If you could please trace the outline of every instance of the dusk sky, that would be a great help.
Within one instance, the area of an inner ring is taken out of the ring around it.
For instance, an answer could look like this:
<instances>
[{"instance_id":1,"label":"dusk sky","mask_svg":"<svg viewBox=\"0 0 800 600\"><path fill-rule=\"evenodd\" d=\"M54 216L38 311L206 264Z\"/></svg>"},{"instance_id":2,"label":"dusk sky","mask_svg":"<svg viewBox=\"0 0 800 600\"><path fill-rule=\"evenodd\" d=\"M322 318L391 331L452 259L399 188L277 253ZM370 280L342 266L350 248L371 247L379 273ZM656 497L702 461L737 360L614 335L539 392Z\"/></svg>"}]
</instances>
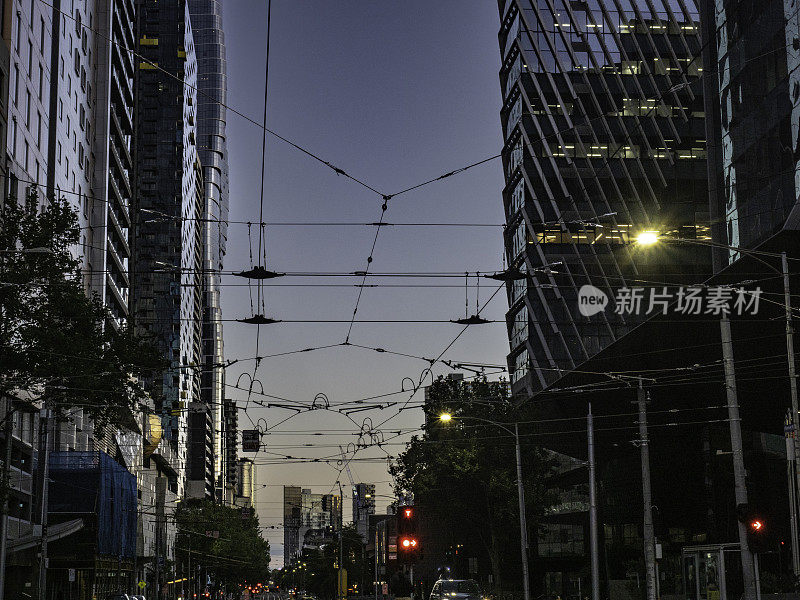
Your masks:
<instances>
[{"instance_id":1,"label":"dusk sky","mask_svg":"<svg viewBox=\"0 0 800 600\"><path fill-rule=\"evenodd\" d=\"M497 3L491 0L336 0L277 0L273 1L267 127L383 192L389 194L498 153L501 148L498 24ZM296 463L277 456L329 457L357 438L358 427L344 415L329 411L308 411L289 419L265 438L267 449L258 453L259 515L271 543L273 568L283 565L282 485L295 484L325 493L345 487L345 523L352 517L347 473L339 475L336 463ZM265 393L309 404L321 392L333 403L400 390L404 376L418 381L425 361L343 346L261 361L257 374ZM381 198L274 137L268 135L263 213L266 222L375 222L381 217ZM502 269L502 228L498 227L383 227L376 243L372 272L472 272ZM503 175L500 159L390 200L386 222L501 224ZM283 226L266 228L267 268L283 272L349 272L365 269L375 227ZM263 114L266 2L238 0L225 3L229 106L260 122ZM453 286L365 288L357 319L449 320L465 316L464 277L457 279L367 279L367 283ZM356 278L284 277L266 287L266 315L276 319L350 319L358 293ZM229 111L230 220L259 221L261 133L257 127ZM456 324L355 323L350 342L423 357L436 357L462 329ZM261 328L259 356L344 342L347 323L281 323ZM504 365L508 344L504 323L471 326L443 358ZM378 483L378 513L392 500L386 457L401 452L406 435L381 448L360 450L351 465L355 480ZM257 228L249 240L246 224L230 224L225 270L247 269L257 252ZM225 322L225 359L247 359L256 355L256 326ZM245 318L252 315L246 280L228 276L223 279L223 319ZM382 428L385 436L419 427L423 414L419 408L398 414ZM254 422L264 418L271 427L294 412L278 408L260 408L251 402L247 413ZM502 320L508 303L502 290L482 313L487 319ZM396 407L353 414L358 424L368 417L376 424L398 412ZM235 385L242 371L253 371L254 361L239 362L227 370L227 384ZM481 283L481 304L497 286L485 278ZM227 394L244 404L248 394L228 387ZM248 417L239 411L239 430L251 427ZM347 287L300 287L296 284L339 284ZM469 292L470 313L475 312L476 288ZM439 363L435 374L453 372ZM405 402L409 394L390 397Z\"/></svg>"}]
</instances>

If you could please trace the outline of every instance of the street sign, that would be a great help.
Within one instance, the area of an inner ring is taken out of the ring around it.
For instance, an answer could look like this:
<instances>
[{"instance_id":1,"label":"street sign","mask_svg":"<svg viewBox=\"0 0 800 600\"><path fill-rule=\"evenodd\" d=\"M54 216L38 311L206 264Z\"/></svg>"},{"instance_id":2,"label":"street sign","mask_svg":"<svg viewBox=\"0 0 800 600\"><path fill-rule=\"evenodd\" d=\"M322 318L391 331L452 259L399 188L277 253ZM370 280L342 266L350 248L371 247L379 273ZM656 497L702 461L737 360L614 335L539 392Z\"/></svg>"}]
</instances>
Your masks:
<instances>
[{"instance_id":1,"label":"street sign","mask_svg":"<svg viewBox=\"0 0 800 600\"><path fill-rule=\"evenodd\" d=\"M242 430L242 452L258 452L260 445L260 438L258 430Z\"/></svg>"},{"instance_id":2,"label":"street sign","mask_svg":"<svg viewBox=\"0 0 800 600\"><path fill-rule=\"evenodd\" d=\"M71 582L75 582L76 580L76 569L72 568L71 567L68 571L68 581Z\"/></svg>"},{"instance_id":3,"label":"street sign","mask_svg":"<svg viewBox=\"0 0 800 600\"><path fill-rule=\"evenodd\" d=\"M144 581L139 581L138 584L137 584L140 589L144 590L144 589L146 586L146 582Z\"/></svg>"}]
</instances>

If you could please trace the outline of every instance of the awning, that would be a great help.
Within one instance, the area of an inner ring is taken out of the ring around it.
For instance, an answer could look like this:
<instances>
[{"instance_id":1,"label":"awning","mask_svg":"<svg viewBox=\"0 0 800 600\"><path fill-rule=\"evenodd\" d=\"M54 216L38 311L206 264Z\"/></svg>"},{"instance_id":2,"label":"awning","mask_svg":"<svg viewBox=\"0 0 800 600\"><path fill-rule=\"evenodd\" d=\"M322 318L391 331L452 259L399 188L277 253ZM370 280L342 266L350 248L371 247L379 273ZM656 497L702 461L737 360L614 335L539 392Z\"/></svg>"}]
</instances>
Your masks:
<instances>
[{"instance_id":1,"label":"awning","mask_svg":"<svg viewBox=\"0 0 800 600\"><path fill-rule=\"evenodd\" d=\"M69 521L53 525L48 527L47 541L51 542L66 537L78 531L84 527L84 523L82 519L74 519ZM32 533L13 540L8 540L7 545L7 552L12 553L28 549L36 546L41 543L41 525L34 525Z\"/></svg>"}]
</instances>

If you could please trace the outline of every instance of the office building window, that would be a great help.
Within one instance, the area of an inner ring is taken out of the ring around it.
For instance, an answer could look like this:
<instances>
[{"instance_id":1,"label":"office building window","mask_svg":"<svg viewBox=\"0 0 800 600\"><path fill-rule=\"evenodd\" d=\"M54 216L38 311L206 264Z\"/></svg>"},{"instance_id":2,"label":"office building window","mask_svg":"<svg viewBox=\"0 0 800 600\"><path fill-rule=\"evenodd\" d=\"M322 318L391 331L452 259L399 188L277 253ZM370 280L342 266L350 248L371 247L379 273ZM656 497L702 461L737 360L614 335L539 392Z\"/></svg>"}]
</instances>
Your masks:
<instances>
[{"instance_id":1,"label":"office building window","mask_svg":"<svg viewBox=\"0 0 800 600\"><path fill-rule=\"evenodd\" d=\"M14 102L15 106L18 106L19 94L18 95L19 87L19 68L17 63L15 63L14 68Z\"/></svg>"},{"instance_id":2,"label":"office building window","mask_svg":"<svg viewBox=\"0 0 800 600\"><path fill-rule=\"evenodd\" d=\"M42 118L41 114L38 110L37 113L37 147L41 149L41 142L42 122Z\"/></svg>"},{"instance_id":3,"label":"office building window","mask_svg":"<svg viewBox=\"0 0 800 600\"><path fill-rule=\"evenodd\" d=\"M31 116L31 97L30 90L26 90L26 126L30 131L31 120L30 122Z\"/></svg>"},{"instance_id":4,"label":"office building window","mask_svg":"<svg viewBox=\"0 0 800 600\"><path fill-rule=\"evenodd\" d=\"M43 56L45 53L45 25L44 18L40 16L40 51Z\"/></svg>"},{"instance_id":5,"label":"office building window","mask_svg":"<svg viewBox=\"0 0 800 600\"><path fill-rule=\"evenodd\" d=\"M38 98L41 102L43 94L43 68L41 63L39 63L38 80Z\"/></svg>"},{"instance_id":6,"label":"office building window","mask_svg":"<svg viewBox=\"0 0 800 600\"><path fill-rule=\"evenodd\" d=\"M17 152L17 122L16 117L13 117L12 120L11 136L12 144L12 153L16 158Z\"/></svg>"},{"instance_id":7,"label":"office building window","mask_svg":"<svg viewBox=\"0 0 800 600\"><path fill-rule=\"evenodd\" d=\"M29 166L29 144L27 140L25 140L24 143L24 168L27 173Z\"/></svg>"},{"instance_id":8,"label":"office building window","mask_svg":"<svg viewBox=\"0 0 800 600\"><path fill-rule=\"evenodd\" d=\"M62 146L61 142L57 142L57 160L58 164L61 164L62 160Z\"/></svg>"},{"instance_id":9,"label":"office building window","mask_svg":"<svg viewBox=\"0 0 800 600\"><path fill-rule=\"evenodd\" d=\"M28 63L27 68L29 77L32 76L33 72L32 68L33 64L33 46L32 42L29 37L28 42Z\"/></svg>"},{"instance_id":10,"label":"office building window","mask_svg":"<svg viewBox=\"0 0 800 600\"><path fill-rule=\"evenodd\" d=\"M21 20L17 14L15 48L17 54L19 55L20 51L21 29Z\"/></svg>"}]
</instances>

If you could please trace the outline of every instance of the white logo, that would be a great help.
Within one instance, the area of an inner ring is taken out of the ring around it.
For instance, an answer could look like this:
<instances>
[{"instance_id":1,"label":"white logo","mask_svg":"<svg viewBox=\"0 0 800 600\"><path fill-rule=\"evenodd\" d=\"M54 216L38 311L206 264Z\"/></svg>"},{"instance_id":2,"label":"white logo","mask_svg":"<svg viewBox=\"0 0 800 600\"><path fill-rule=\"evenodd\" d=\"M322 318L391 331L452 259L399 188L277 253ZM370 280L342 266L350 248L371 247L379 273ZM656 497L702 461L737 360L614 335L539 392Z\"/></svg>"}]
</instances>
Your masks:
<instances>
[{"instance_id":1,"label":"white logo","mask_svg":"<svg viewBox=\"0 0 800 600\"><path fill-rule=\"evenodd\" d=\"M584 316L589 317L603 311L608 303L608 298L603 291L591 285L583 285L580 289L578 295L579 311Z\"/></svg>"}]
</instances>

